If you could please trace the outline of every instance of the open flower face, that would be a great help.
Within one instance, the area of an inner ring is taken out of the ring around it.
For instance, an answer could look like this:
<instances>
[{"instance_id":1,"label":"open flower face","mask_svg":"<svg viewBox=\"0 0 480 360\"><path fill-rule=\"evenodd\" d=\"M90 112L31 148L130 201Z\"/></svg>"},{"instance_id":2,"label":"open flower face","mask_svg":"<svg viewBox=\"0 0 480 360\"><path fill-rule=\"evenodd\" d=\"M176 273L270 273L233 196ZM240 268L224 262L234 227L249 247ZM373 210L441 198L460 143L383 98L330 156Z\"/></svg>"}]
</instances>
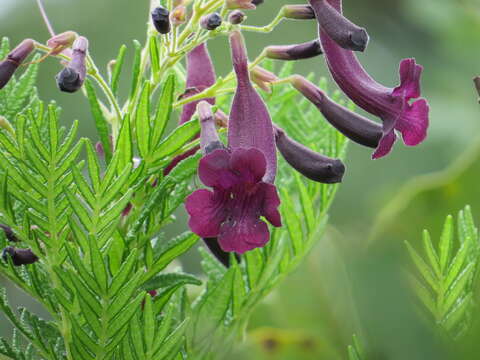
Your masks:
<instances>
[{"instance_id":1,"label":"open flower face","mask_svg":"<svg viewBox=\"0 0 480 360\"><path fill-rule=\"evenodd\" d=\"M202 158L199 167L199 177L206 186L211 187L213 191L205 189L197 190L187 198L186 209L190 216L189 225L193 232L202 237L217 237L221 248L225 251L233 251L241 254L255 248L264 246L269 240L270 236L267 224L259 218L263 215L273 226L281 226L281 220L278 208L280 201L275 186L262 181L266 171L266 162L265 157L261 151L254 148L248 149L237 149L232 152L228 150L218 149Z\"/></svg>"},{"instance_id":2,"label":"open flower face","mask_svg":"<svg viewBox=\"0 0 480 360\"><path fill-rule=\"evenodd\" d=\"M410 100L420 98L420 77L423 68L412 59L405 59L401 61L399 70L400 76L400 85L394 88L388 88L376 82L364 69L353 52L343 48L328 33L322 22L320 14L316 13L319 24L319 34L326 61L333 78L346 95L361 108L370 113L381 118L383 122L383 135L372 158L381 158L389 153L396 139L395 130L399 131L402 135L404 143L409 146L419 145L425 138L427 133L429 109L426 99L418 99L411 104ZM317 2L327 1L340 15L342 11L341 0L310 0L312 7Z\"/></svg>"}]
</instances>

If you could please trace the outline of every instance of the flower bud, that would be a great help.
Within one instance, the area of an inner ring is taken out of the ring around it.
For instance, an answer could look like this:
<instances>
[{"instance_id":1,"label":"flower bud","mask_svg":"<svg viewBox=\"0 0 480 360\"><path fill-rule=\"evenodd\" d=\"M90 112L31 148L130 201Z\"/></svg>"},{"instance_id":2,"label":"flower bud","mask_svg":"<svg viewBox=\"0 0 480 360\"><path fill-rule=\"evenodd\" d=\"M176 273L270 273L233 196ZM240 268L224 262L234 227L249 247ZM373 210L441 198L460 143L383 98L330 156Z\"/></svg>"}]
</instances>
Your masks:
<instances>
[{"instance_id":1,"label":"flower bud","mask_svg":"<svg viewBox=\"0 0 480 360\"><path fill-rule=\"evenodd\" d=\"M2 229L3 230L8 241L13 242L17 242L19 241L17 237L15 235L13 231L10 227L3 224L0 224L0 229Z\"/></svg>"},{"instance_id":2,"label":"flower bud","mask_svg":"<svg viewBox=\"0 0 480 360\"><path fill-rule=\"evenodd\" d=\"M231 12L228 18L229 22L232 24L237 25L242 23L246 18L246 17L245 13L239 10L234 10L236 11Z\"/></svg>"},{"instance_id":3,"label":"flower bud","mask_svg":"<svg viewBox=\"0 0 480 360\"><path fill-rule=\"evenodd\" d=\"M199 118L201 128L200 143L201 149L204 154L208 154L215 150L225 148L221 142L216 129L215 124L215 118L212 111L212 105L205 101L200 101L197 106L197 111Z\"/></svg>"},{"instance_id":4,"label":"flower bud","mask_svg":"<svg viewBox=\"0 0 480 360\"><path fill-rule=\"evenodd\" d=\"M263 1L265 0L252 0L252 4L254 4L256 6L260 5L265 2Z\"/></svg>"},{"instance_id":5,"label":"flower bud","mask_svg":"<svg viewBox=\"0 0 480 360\"><path fill-rule=\"evenodd\" d=\"M383 133L383 129L381 125L353 112L346 108L336 103L327 97L325 93L308 80L298 75L293 75L291 82L293 86L318 108L328 122L347 137L357 143L369 147L376 148L378 145Z\"/></svg>"},{"instance_id":6,"label":"flower bud","mask_svg":"<svg viewBox=\"0 0 480 360\"><path fill-rule=\"evenodd\" d=\"M312 7L308 5L286 5L284 8L284 17L286 18L300 20L304 20L315 19L315 14Z\"/></svg>"},{"instance_id":7,"label":"flower bud","mask_svg":"<svg viewBox=\"0 0 480 360\"><path fill-rule=\"evenodd\" d=\"M165 8L161 6L159 6L154 9L151 14L152 22L157 31L161 34L166 34L170 32L170 28L169 11Z\"/></svg>"},{"instance_id":8,"label":"flower bud","mask_svg":"<svg viewBox=\"0 0 480 360\"><path fill-rule=\"evenodd\" d=\"M8 54L6 59L0 62L0 90L6 85L13 75L16 70L34 49L34 41L30 39L25 39L14 49Z\"/></svg>"},{"instance_id":9,"label":"flower bud","mask_svg":"<svg viewBox=\"0 0 480 360\"><path fill-rule=\"evenodd\" d=\"M282 129L275 127L275 136L277 148L287 163L304 176L314 181L328 184L341 182L345 171L345 166L341 160L327 157L311 150L289 137Z\"/></svg>"},{"instance_id":10,"label":"flower bud","mask_svg":"<svg viewBox=\"0 0 480 360\"><path fill-rule=\"evenodd\" d=\"M257 7L253 4L253 0L226 0L226 5L228 9L254 9Z\"/></svg>"},{"instance_id":11,"label":"flower bud","mask_svg":"<svg viewBox=\"0 0 480 360\"><path fill-rule=\"evenodd\" d=\"M278 80L278 77L274 74L266 70L259 66L255 66L250 72L251 78L251 80L263 90L269 93L271 93L271 91L270 84Z\"/></svg>"},{"instance_id":12,"label":"flower bud","mask_svg":"<svg viewBox=\"0 0 480 360\"><path fill-rule=\"evenodd\" d=\"M200 24L203 29L210 30L208 31L214 30L219 27L222 23L222 17L217 13L214 13L203 16L200 21Z\"/></svg>"},{"instance_id":13,"label":"flower bud","mask_svg":"<svg viewBox=\"0 0 480 360\"><path fill-rule=\"evenodd\" d=\"M298 60L311 58L316 56L322 54L322 50L320 44L318 40L314 40L305 43L289 45L269 46L265 49L267 57L273 59L290 61L291 60Z\"/></svg>"},{"instance_id":14,"label":"flower bud","mask_svg":"<svg viewBox=\"0 0 480 360\"><path fill-rule=\"evenodd\" d=\"M32 264L38 261L38 258L30 249L16 248L9 246L2 251L2 257L4 261L8 261L9 256L10 257L14 266L18 266Z\"/></svg>"},{"instance_id":15,"label":"flower bud","mask_svg":"<svg viewBox=\"0 0 480 360\"><path fill-rule=\"evenodd\" d=\"M76 32L71 31L68 31L55 35L47 41L47 46L51 48L50 55L57 55L65 49L71 47L78 35Z\"/></svg>"},{"instance_id":16,"label":"flower bud","mask_svg":"<svg viewBox=\"0 0 480 360\"><path fill-rule=\"evenodd\" d=\"M475 87L479 96L480 96L480 76L478 76L473 79ZM480 103L480 99L479 97L479 101Z\"/></svg>"},{"instance_id":17,"label":"flower bud","mask_svg":"<svg viewBox=\"0 0 480 360\"><path fill-rule=\"evenodd\" d=\"M85 61L88 49L88 40L84 37L80 36L74 41L72 48L73 52L71 61L56 77L58 87L61 91L71 93L75 92L81 88L86 76L86 65Z\"/></svg>"},{"instance_id":18,"label":"flower bud","mask_svg":"<svg viewBox=\"0 0 480 360\"><path fill-rule=\"evenodd\" d=\"M186 8L184 5L180 5L176 7L175 7L170 15L170 19L172 23L174 26L178 26L184 24L186 20Z\"/></svg>"}]
</instances>

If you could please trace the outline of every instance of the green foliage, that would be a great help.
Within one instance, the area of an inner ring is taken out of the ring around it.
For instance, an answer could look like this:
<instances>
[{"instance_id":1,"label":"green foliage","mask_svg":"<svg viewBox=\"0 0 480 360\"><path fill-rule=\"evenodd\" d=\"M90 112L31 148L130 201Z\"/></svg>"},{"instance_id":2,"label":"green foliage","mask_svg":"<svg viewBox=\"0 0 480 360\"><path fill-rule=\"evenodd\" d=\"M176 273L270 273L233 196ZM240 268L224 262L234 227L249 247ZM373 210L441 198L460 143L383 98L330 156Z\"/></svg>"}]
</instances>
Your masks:
<instances>
[{"instance_id":1,"label":"green foliage","mask_svg":"<svg viewBox=\"0 0 480 360\"><path fill-rule=\"evenodd\" d=\"M239 261L233 256L228 270L204 248L200 249L206 282L197 295L187 289L203 285L198 277L171 268L178 258L198 243L198 237L189 231L167 239L163 228L175 220L174 214L192 190L191 179L196 172L201 153L183 160L165 176L164 169L174 157L198 144L199 123L196 118L167 132L180 89L182 66L162 77L158 66L153 67L150 78L144 74L144 59L139 43L135 43L131 91L123 107L118 104L120 79L128 51L122 46L107 83L93 73L84 86L103 153L88 139L78 137L78 121L65 128L59 125L60 110L53 101L47 106L36 97L32 82L36 73L32 67L17 81L0 91L0 96L8 105L4 113L12 117L12 128L0 130L0 223L10 226L19 240L15 247L30 248L40 260L32 265L16 267L7 256L0 261L0 273L41 304L52 316L48 322L25 309L14 310L9 307L5 290L0 290L0 308L15 328L12 341L0 340L0 353L12 359L183 359L187 357L197 359L220 358L227 354L236 340L242 337L253 309L283 278L297 267L320 238L327 222L327 213L338 186L314 183L303 179L281 160L277 184L282 198L283 229L272 229L269 246L246 253ZM273 93L266 97L273 118L290 134L299 140L305 139L308 146L329 156L344 158L347 140L328 125L306 100L301 100L293 88L275 87ZM148 48L149 61L157 61L159 54L157 39L150 37ZM106 94L111 106L105 104L96 85L110 87ZM230 94L217 98L226 113ZM280 72L284 77L292 73L288 63ZM1 247L9 245L4 237L0 237ZM24 99L30 100L30 105L24 109ZM16 94L13 103L10 98L12 93Z\"/></svg>"},{"instance_id":2,"label":"green foliage","mask_svg":"<svg viewBox=\"0 0 480 360\"><path fill-rule=\"evenodd\" d=\"M406 245L417 271L418 275L412 278L415 290L424 307L433 318L436 324L454 337L458 337L466 332L471 324L471 312L474 305L474 291L477 277L480 248L477 229L474 224L470 207L467 206L464 210L460 211L457 222L457 236L454 235L454 222L451 216L447 217L437 248L433 244L429 233L426 229L423 234L423 251L426 256L422 257L407 241Z\"/></svg>"}]
</instances>

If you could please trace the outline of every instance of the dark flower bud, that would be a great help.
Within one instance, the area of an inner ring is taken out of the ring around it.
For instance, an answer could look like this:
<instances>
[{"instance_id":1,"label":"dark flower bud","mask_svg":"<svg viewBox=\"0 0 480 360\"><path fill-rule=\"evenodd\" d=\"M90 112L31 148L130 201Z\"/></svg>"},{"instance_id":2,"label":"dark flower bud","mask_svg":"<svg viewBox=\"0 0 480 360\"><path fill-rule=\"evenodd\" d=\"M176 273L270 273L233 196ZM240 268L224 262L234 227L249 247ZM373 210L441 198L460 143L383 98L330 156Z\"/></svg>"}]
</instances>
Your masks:
<instances>
[{"instance_id":1,"label":"dark flower bud","mask_svg":"<svg viewBox=\"0 0 480 360\"><path fill-rule=\"evenodd\" d=\"M222 23L222 17L217 13L214 13L203 16L201 19L200 22L201 27L207 30L214 30L219 27Z\"/></svg>"},{"instance_id":2,"label":"dark flower bud","mask_svg":"<svg viewBox=\"0 0 480 360\"><path fill-rule=\"evenodd\" d=\"M356 51L364 51L368 44L369 38L366 30L356 25L342 15L343 14L329 4L327 0L309 0L310 4L314 10L317 20L322 31L328 34L328 36L340 46L346 49Z\"/></svg>"},{"instance_id":3,"label":"dark flower bud","mask_svg":"<svg viewBox=\"0 0 480 360\"><path fill-rule=\"evenodd\" d=\"M16 248L9 246L4 249L2 253L2 257L4 261L8 261L8 257L10 257L14 266L18 266L32 264L38 261L38 257L29 249Z\"/></svg>"},{"instance_id":4,"label":"dark flower bud","mask_svg":"<svg viewBox=\"0 0 480 360\"><path fill-rule=\"evenodd\" d=\"M304 43L289 45L269 46L265 49L267 57L272 59L283 60L298 60L311 58L316 56L322 54L321 46L318 39Z\"/></svg>"},{"instance_id":5,"label":"dark flower bud","mask_svg":"<svg viewBox=\"0 0 480 360\"><path fill-rule=\"evenodd\" d=\"M277 148L285 160L296 170L304 176L314 181L328 184L341 182L345 171L345 166L341 160L337 159L333 159L313 151L292 139L281 129L275 126L275 136Z\"/></svg>"},{"instance_id":6,"label":"dark flower bud","mask_svg":"<svg viewBox=\"0 0 480 360\"><path fill-rule=\"evenodd\" d=\"M84 82L86 75L86 65L85 61L88 48L88 40L84 37L80 36L74 41L72 48L73 53L72 55L72 59L68 65L56 77L58 87L61 91L71 93L75 92L81 88Z\"/></svg>"},{"instance_id":7,"label":"dark flower bud","mask_svg":"<svg viewBox=\"0 0 480 360\"><path fill-rule=\"evenodd\" d=\"M232 24L236 25L240 24L244 21L246 17L245 13L239 10L234 10L236 11L231 12L228 18L229 22Z\"/></svg>"},{"instance_id":8,"label":"dark flower bud","mask_svg":"<svg viewBox=\"0 0 480 360\"><path fill-rule=\"evenodd\" d=\"M159 6L154 9L151 14L152 22L157 31L161 34L166 34L170 32L170 26L169 11L165 8L161 6Z\"/></svg>"},{"instance_id":9,"label":"dark flower bud","mask_svg":"<svg viewBox=\"0 0 480 360\"><path fill-rule=\"evenodd\" d=\"M298 75L294 75L291 81L292 85L320 110L327 121L348 138L355 142L368 147L376 148L378 145L383 133L383 126L351 111L328 98L325 93L308 80Z\"/></svg>"},{"instance_id":10,"label":"dark flower bud","mask_svg":"<svg viewBox=\"0 0 480 360\"><path fill-rule=\"evenodd\" d=\"M255 6L260 5L264 3L264 0L252 0L252 4L257 5Z\"/></svg>"},{"instance_id":11,"label":"dark flower bud","mask_svg":"<svg viewBox=\"0 0 480 360\"><path fill-rule=\"evenodd\" d=\"M228 252L223 251L220 246L217 238L202 238L205 244L218 261L222 263L225 267L229 268L230 266L230 253ZM235 256L238 262L241 260L240 255L236 253L234 253Z\"/></svg>"},{"instance_id":12,"label":"dark flower bud","mask_svg":"<svg viewBox=\"0 0 480 360\"><path fill-rule=\"evenodd\" d=\"M284 8L284 17L286 18L300 20L304 20L315 19L315 15L314 11L312 7L308 5L286 5Z\"/></svg>"},{"instance_id":13,"label":"dark flower bud","mask_svg":"<svg viewBox=\"0 0 480 360\"><path fill-rule=\"evenodd\" d=\"M8 241L12 242L16 242L20 241L18 239L15 235L13 231L10 227L3 224L0 224L0 228L3 230Z\"/></svg>"},{"instance_id":14,"label":"dark flower bud","mask_svg":"<svg viewBox=\"0 0 480 360\"><path fill-rule=\"evenodd\" d=\"M34 41L30 39L25 39L14 49L7 55L6 59L0 62L0 90L6 85L13 75L16 70L34 49Z\"/></svg>"},{"instance_id":15,"label":"dark flower bud","mask_svg":"<svg viewBox=\"0 0 480 360\"><path fill-rule=\"evenodd\" d=\"M215 150L224 148L224 146L220 140L215 126L216 120L214 115L212 111L212 105L205 101L200 101L197 106L197 110L200 122L201 130L200 141L200 145L201 149L204 154L208 154Z\"/></svg>"},{"instance_id":16,"label":"dark flower bud","mask_svg":"<svg viewBox=\"0 0 480 360\"><path fill-rule=\"evenodd\" d=\"M480 96L480 76L478 76L473 79L475 87L479 96ZM480 103L480 99L479 97L479 101Z\"/></svg>"}]
</instances>

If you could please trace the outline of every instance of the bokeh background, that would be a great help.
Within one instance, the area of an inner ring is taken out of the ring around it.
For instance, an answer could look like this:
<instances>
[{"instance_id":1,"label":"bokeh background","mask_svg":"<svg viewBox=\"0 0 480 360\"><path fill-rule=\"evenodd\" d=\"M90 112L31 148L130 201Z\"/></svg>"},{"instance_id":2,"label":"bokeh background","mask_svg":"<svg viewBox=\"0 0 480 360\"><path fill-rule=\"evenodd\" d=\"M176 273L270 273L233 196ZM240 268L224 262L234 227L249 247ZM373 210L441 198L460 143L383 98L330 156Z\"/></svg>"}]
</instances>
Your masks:
<instances>
[{"instance_id":1,"label":"bokeh background","mask_svg":"<svg viewBox=\"0 0 480 360\"><path fill-rule=\"evenodd\" d=\"M358 56L374 78L388 86L396 86L398 62L404 57L413 57L425 68L422 80L422 95L428 99L431 107L429 138L420 146L410 149L398 143L390 157L375 161L370 160L370 150L351 144L347 160L348 173L333 205L329 230L302 268L282 284L253 315L245 344L238 347L235 359L345 359L354 332L374 351L370 359L443 359L450 351L438 345L419 316L401 279L401 269L407 266L403 241L419 242L422 229L429 228L436 240L446 214L455 214L466 204L471 204L476 221L480 224L480 109L471 79L480 72L480 3L476 0L344 0L345 13L356 23L368 28L371 39L367 52ZM91 54L102 68L114 57L122 43L132 48L132 39L144 40L148 0L44 0L56 32L73 30L89 38ZM0 35L9 37L13 45L27 37L46 42L48 34L33 0L0 0ZM57 90L53 76L59 71L59 63L49 59L40 68L39 81L40 97L44 100L54 99L63 107L63 121L80 120L82 135L94 136L94 124L85 98L80 94L64 94ZM252 58L267 44L297 43L310 40L316 36L315 22L284 21L272 34L247 33L248 48ZM263 25L269 23L283 4L302 3L298 0L265 0L264 4L248 14L248 24ZM230 67L226 37L213 40L210 49L220 76L228 72ZM303 74L313 72L329 79L322 57L295 64L296 71ZM189 271L198 271L198 258L193 253L185 262ZM0 331L3 335L9 327L1 317ZM33 306L19 293L15 301Z\"/></svg>"}]
</instances>

